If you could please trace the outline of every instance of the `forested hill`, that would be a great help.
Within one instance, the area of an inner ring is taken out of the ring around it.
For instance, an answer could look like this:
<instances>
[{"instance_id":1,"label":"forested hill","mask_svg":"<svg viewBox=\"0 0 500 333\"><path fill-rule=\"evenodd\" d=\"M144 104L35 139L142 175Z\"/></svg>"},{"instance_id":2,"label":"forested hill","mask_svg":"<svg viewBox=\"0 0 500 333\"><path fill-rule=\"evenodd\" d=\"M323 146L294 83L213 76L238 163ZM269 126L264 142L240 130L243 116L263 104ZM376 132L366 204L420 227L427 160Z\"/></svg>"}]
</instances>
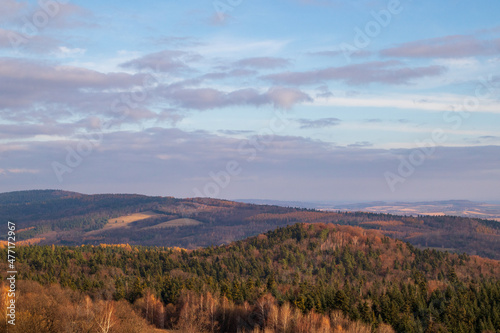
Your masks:
<instances>
[{"instance_id":1,"label":"forested hill","mask_svg":"<svg viewBox=\"0 0 500 333\"><path fill-rule=\"evenodd\" d=\"M391 237L405 240L416 246L442 249L460 253L464 252L492 258L500 259L500 223L495 221L449 216L431 216L409 217L393 215L356 212L327 212L305 209L267 205L257 205L205 198L178 199L171 197L154 197L131 194L111 194L87 195L71 192L52 190L38 190L4 193L0 194L0 215L5 223L9 220L17 223L18 239L31 244L57 244L61 245L100 244L125 244L155 246L175 246L190 249L215 245L225 244L283 226L304 222L313 223L319 222L358 226L367 229L376 229Z\"/></svg>"},{"instance_id":2,"label":"forested hill","mask_svg":"<svg viewBox=\"0 0 500 333\"><path fill-rule=\"evenodd\" d=\"M16 265L21 293L17 302L19 315L17 325L8 332L38 333L76 331L91 331L107 317L112 328L109 332L140 332L132 325L141 325L141 332L150 332L137 316L141 316L157 327L172 329L176 332L239 332L324 333L328 332L379 333L403 332L408 333L475 333L496 332L500 331L500 262L493 260L432 250L420 250L411 245L385 236L378 231L346 226L320 224L297 224L223 246L188 251L179 249L100 245L77 247L42 246L18 247ZM7 263L1 262L0 272L7 272ZM0 298L5 298L7 288L0 292ZM0 300L0 307L7 303Z\"/></svg>"}]
</instances>

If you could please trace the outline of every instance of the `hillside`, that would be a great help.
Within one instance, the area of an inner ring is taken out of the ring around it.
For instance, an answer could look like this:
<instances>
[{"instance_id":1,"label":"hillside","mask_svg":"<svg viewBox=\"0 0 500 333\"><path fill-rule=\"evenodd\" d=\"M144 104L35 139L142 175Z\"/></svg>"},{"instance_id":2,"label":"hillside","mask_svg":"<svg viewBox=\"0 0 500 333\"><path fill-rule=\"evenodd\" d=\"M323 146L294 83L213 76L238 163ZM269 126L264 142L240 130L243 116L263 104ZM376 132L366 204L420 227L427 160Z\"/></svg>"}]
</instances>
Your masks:
<instances>
[{"instance_id":1,"label":"hillside","mask_svg":"<svg viewBox=\"0 0 500 333\"><path fill-rule=\"evenodd\" d=\"M141 195L119 194L86 195L70 192L47 190L14 192L0 194L0 217L17 223L19 239L32 243L65 245L98 244L124 244L154 246L174 246L191 249L215 245L225 244L280 227L302 222L315 223L319 222L358 226L368 229L376 229L391 237L407 241L416 246L443 249L460 253L464 252L500 260L500 223L482 219L447 216L424 216L412 217L363 212L328 212L297 208L249 204L206 198L178 199L171 197L150 197Z\"/></svg>"},{"instance_id":2,"label":"hillside","mask_svg":"<svg viewBox=\"0 0 500 333\"><path fill-rule=\"evenodd\" d=\"M488 219L500 222L500 202L478 202L466 200L428 201L424 202L386 202L382 201L370 202L348 203L323 201L319 202L284 201L274 200L252 199L242 199L237 201L246 203L285 206L289 206L329 211L359 211L410 216L428 215L433 216L441 216L445 215Z\"/></svg>"},{"instance_id":3,"label":"hillside","mask_svg":"<svg viewBox=\"0 0 500 333\"><path fill-rule=\"evenodd\" d=\"M450 200L448 201L441 201L419 202L410 203L400 202L372 202L356 204L340 205L335 205L332 209L337 210L360 211L406 215L413 215L411 216L424 215L438 216L449 215L467 217L478 217L491 220L500 221L500 204L496 203L489 203L475 202L464 200Z\"/></svg>"},{"instance_id":4,"label":"hillside","mask_svg":"<svg viewBox=\"0 0 500 333\"><path fill-rule=\"evenodd\" d=\"M44 290L45 300L59 299L60 304L68 304L68 313L84 302L105 312L118 307L122 313L129 303L141 315L157 327L174 329L178 332L308 332L395 332L493 332L500 330L500 262L493 260L432 250L420 250L409 244L388 238L378 231L355 227L321 224L297 224L223 246L189 251L177 249L103 245L76 247L32 246L18 248L17 267L20 279L30 290L39 288L28 280L46 285L53 284L89 295L90 299L53 287ZM20 317L22 333L40 332L46 321L54 320L53 327L65 327L65 317L54 319L48 308L58 306L56 301L41 301L30 305L23 303L29 316ZM128 327L118 315L112 318L117 327ZM35 331L25 328L38 318L40 322ZM6 264L1 262L0 273L7 270ZM75 322L85 321L81 312ZM54 328L45 332L61 332Z\"/></svg>"}]
</instances>

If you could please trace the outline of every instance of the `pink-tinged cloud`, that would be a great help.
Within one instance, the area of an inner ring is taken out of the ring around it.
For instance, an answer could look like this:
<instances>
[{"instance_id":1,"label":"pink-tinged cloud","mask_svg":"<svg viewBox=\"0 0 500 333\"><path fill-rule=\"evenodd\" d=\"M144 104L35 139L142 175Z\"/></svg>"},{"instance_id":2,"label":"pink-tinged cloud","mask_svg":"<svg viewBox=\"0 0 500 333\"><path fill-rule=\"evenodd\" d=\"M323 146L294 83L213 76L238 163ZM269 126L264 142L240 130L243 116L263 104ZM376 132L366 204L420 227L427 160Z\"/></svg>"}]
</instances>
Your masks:
<instances>
[{"instance_id":1,"label":"pink-tinged cloud","mask_svg":"<svg viewBox=\"0 0 500 333\"><path fill-rule=\"evenodd\" d=\"M309 52L307 54L312 56L331 57L344 56L344 51L340 50L327 50L323 51ZM352 57L362 58L363 57L367 57L372 55L372 52L365 50L356 50L358 51L353 51L351 54Z\"/></svg>"},{"instance_id":2,"label":"pink-tinged cloud","mask_svg":"<svg viewBox=\"0 0 500 333\"><path fill-rule=\"evenodd\" d=\"M51 53L55 51L62 45L65 43L61 41L54 38L43 35L33 35L29 37L29 38L22 34L13 30L8 30L0 28L0 48L12 49L18 51L26 51L30 53L43 54Z\"/></svg>"},{"instance_id":3,"label":"pink-tinged cloud","mask_svg":"<svg viewBox=\"0 0 500 333\"><path fill-rule=\"evenodd\" d=\"M233 18L229 13L220 11L217 11L211 15L208 19L208 24L212 26L222 26L226 25L229 21L233 19Z\"/></svg>"},{"instance_id":4,"label":"pink-tinged cloud","mask_svg":"<svg viewBox=\"0 0 500 333\"><path fill-rule=\"evenodd\" d=\"M1 3L0 19L3 19L1 20L7 19L7 20L19 15L26 7L27 4L23 2L19 2L14 0L2 0Z\"/></svg>"},{"instance_id":5,"label":"pink-tinged cloud","mask_svg":"<svg viewBox=\"0 0 500 333\"><path fill-rule=\"evenodd\" d=\"M173 128L149 128L142 131L119 131L107 133L103 141L71 174L67 173L63 176L64 182L60 184L50 164L53 160L65 163L68 145L76 149L80 139L68 140L33 141L20 140L16 142L0 143L0 152L8 152L8 158L3 158L0 172L3 191L25 188L67 188L87 192L131 192L130 188L157 195L193 196L192 188L197 187L202 191L206 183L214 181L208 173L225 169L228 161L236 160L245 171L240 176L231 178L231 186L221 190L219 197L267 197L294 200L300 194L300 199L351 200L429 200L429 192L433 195L432 199L444 199L453 197L467 188L472 198L498 198L499 179L491 175L497 175L500 162L500 146L454 147L440 147L439 151L418 168L412 179L399 188L396 193L391 193L383 177L386 171L397 171L398 165L412 153L414 149L396 149L388 150L369 148L370 142L356 142L347 147L337 147L329 143L299 136L249 137L245 140L198 131L188 132ZM250 163L247 159L256 148L251 142L257 142L264 147ZM36 177L19 171L39 169Z\"/></svg>"},{"instance_id":6,"label":"pink-tinged cloud","mask_svg":"<svg viewBox=\"0 0 500 333\"><path fill-rule=\"evenodd\" d=\"M0 125L0 139L10 139L8 140L23 138L30 138L39 135L60 135L60 136L73 134L74 130L79 127L74 124L65 124L54 123L50 124L30 124Z\"/></svg>"},{"instance_id":7,"label":"pink-tinged cloud","mask_svg":"<svg viewBox=\"0 0 500 333\"><path fill-rule=\"evenodd\" d=\"M447 70L442 66L406 67L399 61L378 61L339 67L333 67L317 70L301 72L285 72L263 76L262 78L277 84L305 85L310 84L321 84L330 81L342 81L351 85L358 85L374 83L390 84L397 85L408 84L414 79L431 76L436 76L443 73Z\"/></svg>"},{"instance_id":8,"label":"pink-tinged cloud","mask_svg":"<svg viewBox=\"0 0 500 333\"><path fill-rule=\"evenodd\" d=\"M88 114L110 110L113 100L119 97L119 92L114 92L113 89L130 89L144 84L146 75L142 74L131 75L126 73L103 73L82 68L67 66L51 66L45 63L26 60L7 58L0 58L0 116L17 121L33 120L40 121L43 116L56 117L64 117L74 111L79 111Z\"/></svg>"},{"instance_id":9,"label":"pink-tinged cloud","mask_svg":"<svg viewBox=\"0 0 500 333\"><path fill-rule=\"evenodd\" d=\"M121 64L121 67L126 68L133 68L139 70L152 70L158 72L164 72L177 73L183 71L190 70L189 62L197 61L201 59L201 56L193 53L175 50L165 50L159 52L148 54L139 58L134 59L125 63Z\"/></svg>"},{"instance_id":10,"label":"pink-tinged cloud","mask_svg":"<svg viewBox=\"0 0 500 333\"><path fill-rule=\"evenodd\" d=\"M62 3L66 1L57 1L59 6L57 8L57 13L52 19L49 23L48 28L64 29L71 28L83 27L88 28L95 28L99 26L98 24L94 23L95 17L92 12L85 8L75 4L68 1L66 3ZM38 6L36 10L40 10Z\"/></svg>"},{"instance_id":11,"label":"pink-tinged cloud","mask_svg":"<svg viewBox=\"0 0 500 333\"><path fill-rule=\"evenodd\" d=\"M24 20L28 20L32 23L35 23L33 17L37 15L39 16L46 14L48 18L45 23L38 26L37 34L46 29L54 28L59 29L65 28L86 27L95 27L98 25L93 22L95 18L92 12L85 8L68 1L49 1L45 0L37 1L28 1L0 0L0 19L3 23L7 22L14 23L17 27L21 22L21 26L25 24Z\"/></svg>"},{"instance_id":12,"label":"pink-tinged cloud","mask_svg":"<svg viewBox=\"0 0 500 333\"><path fill-rule=\"evenodd\" d=\"M472 36L460 35L453 35L442 37L422 40L405 43L395 47L386 49L380 52L382 56L391 57L422 58L455 58L498 54L500 51L500 39L490 40L480 40Z\"/></svg>"},{"instance_id":13,"label":"pink-tinged cloud","mask_svg":"<svg viewBox=\"0 0 500 333\"><path fill-rule=\"evenodd\" d=\"M9 47L12 45L9 36L9 34L12 33L11 31L0 28L0 48Z\"/></svg>"},{"instance_id":14,"label":"pink-tinged cloud","mask_svg":"<svg viewBox=\"0 0 500 333\"><path fill-rule=\"evenodd\" d=\"M129 87L143 83L144 75L140 74L132 75L125 73L110 73L106 74L95 71L77 67L67 66L58 66L54 67L43 64L25 60L6 58L0 58L0 85L7 89L9 89L18 84L28 87L35 85L41 90L45 90L49 88L59 88L63 90L70 88L98 88Z\"/></svg>"},{"instance_id":15,"label":"pink-tinged cloud","mask_svg":"<svg viewBox=\"0 0 500 333\"><path fill-rule=\"evenodd\" d=\"M224 107L237 106L253 106L257 107L265 105L272 105L276 108L286 109L290 109L296 104L313 100L307 94L297 89L278 87L271 87L267 92L262 93L252 88L241 89L229 92L226 92L211 88L178 88L166 87L159 90L159 94L168 101L176 106L188 109L206 110Z\"/></svg>"},{"instance_id":16,"label":"pink-tinged cloud","mask_svg":"<svg viewBox=\"0 0 500 333\"><path fill-rule=\"evenodd\" d=\"M234 63L235 66L240 67L244 67L258 69L272 69L286 67L292 63L288 59L273 57L254 57L250 58L242 59Z\"/></svg>"},{"instance_id":17,"label":"pink-tinged cloud","mask_svg":"<svg viewBox=\"0 0 500 333\"><path fill-rule=\"evenodd\" d=\"M234 69L229 71L223 72L213 72L205 74L201 76L202 79L219 80L230 78L240 77L244 77L254 75L256 75L258 72L254 70L244 69Z\"/></svg>"},{"instance_id":18,"label":"pink-tinged cloud","mask_svg":"<svg viewBox=\"0 0 500 333\"><path fill-rule=\"evenodd\" d=\"M266 94L270 100L276 108L290 109L296 104L304 102L311 102L312 98L305 93L299 90L290 88L278 87L271 87Z\"/></svg>"}]
</instances>

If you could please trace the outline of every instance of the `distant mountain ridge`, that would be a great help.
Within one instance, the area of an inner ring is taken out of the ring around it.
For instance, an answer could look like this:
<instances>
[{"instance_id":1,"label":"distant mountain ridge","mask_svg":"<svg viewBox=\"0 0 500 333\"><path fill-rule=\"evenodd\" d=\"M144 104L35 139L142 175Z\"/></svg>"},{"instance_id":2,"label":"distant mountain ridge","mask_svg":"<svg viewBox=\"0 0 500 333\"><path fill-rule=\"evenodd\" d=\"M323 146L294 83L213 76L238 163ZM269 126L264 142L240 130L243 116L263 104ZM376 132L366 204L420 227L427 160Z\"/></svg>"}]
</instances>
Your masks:
<instances>
[{"instance_id":1,"label":"distant mountain ridge","mask_svg":"<svg viewBox=\"0 0 500 333\"><path fill-rule=\"evenodd\" d=\"M155 197L133 194L103 194L91 195L55 190L36 190L5 193L0 194L0 214L5 224L8 220L16 222L18 239L29 243L70 245L93 244L121 244L180 247L189 249L229 243L281 227L298 223L330 223L357 226L367 229L376 229L388 236L401 239L417 246L434 248L479 255L500 260L500 223L484 219L449 216L406 216L383 213L320 210L272 205L261 205L207 198L191 198Z\"/></svg>"},{"instance_id":2,"label":"distant mountain ridge","mask_svg":"<svg viewBox=\"0 0 500 333\"><path fill-rule=\"evenodd\" d=\"M276 205L288 207L297 207L313 209L337 211L335 210L348 211L362 211L378 213L384 213L415 216L422 215L449 215L467 217L475 217L500 221L500 202L478 202L466 200L449 200L433 201L411 202L394 202L378 201L354 203L324 202L281 201L275 200L249 199L247 200L242 199L236 201L248 203Z\"/></svg>"}]
</instances>

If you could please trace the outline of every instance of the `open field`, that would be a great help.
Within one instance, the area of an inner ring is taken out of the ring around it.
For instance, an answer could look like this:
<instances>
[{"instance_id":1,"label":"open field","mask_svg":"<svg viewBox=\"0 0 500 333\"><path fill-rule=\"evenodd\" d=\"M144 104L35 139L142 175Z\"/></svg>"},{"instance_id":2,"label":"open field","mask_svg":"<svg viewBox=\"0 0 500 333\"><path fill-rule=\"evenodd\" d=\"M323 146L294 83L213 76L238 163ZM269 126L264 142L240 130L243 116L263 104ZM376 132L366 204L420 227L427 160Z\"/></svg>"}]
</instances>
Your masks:
<instances>
[{"instance_id":1,"label":"open field","mask_svg":"<svg viewBox=\"0 0 500 333\"><path fill-rule=\"evenodd\" d=\"M142 220L152 217L159 216L159 215L153 212L148 211L137 213L126 215L111 219L109 219L108 223L102 229L98 230L91 231L86 233L86 235L92 235L96 234L112 229L123 228L127 228L131 223Z\"/></svg>"},{"instance_id":2,"label":"open field","mask_svg":"<svg viewBox=\"0 0 500 333\"><path fill-rule=\"evenodd\" d=\"M109 219L108 226L112 226L116 225L122 227L133 222L141 220L155 216L157 216L158 215L152 212L140 212L142 213L137 213L129 215L123 216L118 217L113 219Z\"/></svg>"},{"instance_id":3,"label":"open field","mask_svg":"<svg viewBox=\"0 0 500 333\"><path fill-rule=\"evenodd\" d=\"M180 219L176 219L158 224L150 227L143 228L143 230L150 229L170 228L174 227L189 226L194 226L202 224L202 222L193 219L187 218L178 218Z\"/></svg>"}]
</instances>

